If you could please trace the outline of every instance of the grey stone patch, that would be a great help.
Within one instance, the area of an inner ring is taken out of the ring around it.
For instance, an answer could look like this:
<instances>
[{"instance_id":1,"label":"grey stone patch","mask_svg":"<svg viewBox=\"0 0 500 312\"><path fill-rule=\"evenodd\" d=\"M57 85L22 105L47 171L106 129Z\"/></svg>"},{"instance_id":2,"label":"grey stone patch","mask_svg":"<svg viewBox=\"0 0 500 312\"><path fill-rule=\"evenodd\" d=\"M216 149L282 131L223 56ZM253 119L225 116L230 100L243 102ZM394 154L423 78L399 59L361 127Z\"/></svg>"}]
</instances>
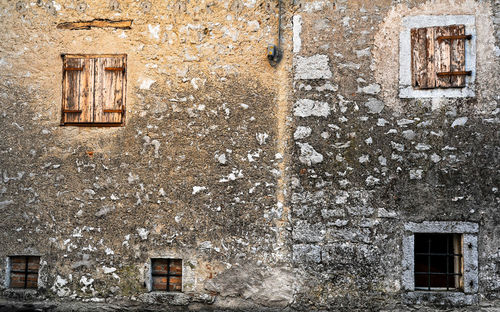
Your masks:
<instances>
[{"instance_id":1,"label":"grey stone patch","mask_svg":"<svg viewBox=\"0 0 500 312\"><path fill-rule=\"evenodd\" d=\"M396 211L389 211L384 208L379 208L378 211L378 217L381 218L396 218L398 215Z\"/></svg>"},{"instance_id":2,"label":"grey stone patch","mask_svg":"<svg viewBox=\"0 0 500 312\"><path fill-rule=\"evenodd\" d=\"M293 53L299 53L301 48L301 44L302 44L300 36L302 31L302 19L300 15L294 15L293 18Z\"/></svg>"},{"instance_id":3,"label":"grey stone patch","mask_svg":"<svg viewBox=\"0 0 500 312\"><path fill-rule=\"evenodd\" d=\"M296 244L298 245L293 245L292 249L293 255L293 261L296 263L321 263L321 247L316 245L302 244Z\"/></svg>"},{"instance_id":4,"label":"grey stone patch","mask_svg":"<svg viewBox=\"0 0 500 312\"><path fill-rule=\"evenodd\" d=\"M321 212L322 217L326 219L330 218L339 217L345 217L345 211L342 209L322 209Z\"/></svg>"},{"instance_id":5,"label":"grey stone patch","mask_svg":"<svg viewBox=\"0 0 500 312\"><path fill-rule=\"evenodd\" d=\"M422 169L411 169L409 173L409 176L411 180L418 180L422 179L423 171Z\"/></svg>"},{"instance_id":6,"label":"grey stone patch","mask_svg":"<svg viewBox=\"0 0 500 312\"><path fill-rule=\"evenodd\" d=\"M297 140L306 138L310 136L312 132L312 129L309 127L299 126L294 133L294 139Z\"/></svg>"},{"instance_id":7,"label":"grey stone patch","mask_svg":"<svg viewBox=\"0 0 500 312\"><path fill-rule=\"evenodd\" d=\"M298 56L295 61L296 64L295 69L295 79L297 80L301 79L305 80L312 79L329 79L333 76L328 63L329 59L327 55L321 55L317 54L310 57L304 57Z\"/></svg>"},{"instance_id":8,"label":"grey stone patch","mask_svg":"<svg viewBox=\"0 0 500 312\"><path fill-rule=\"evenodd\" d=\"M302 220L297 220L294 226L294 230L292 234L293 239L298 242L305 243L314 243L319 242L323 240L326 232L324 224L319 223L311 224L306 221Z\"/></svg>"},{"instance_id":9,"label":"grey stone patch","mask_svg":"<svg viewBox=\"0 0 500 312\"><path fill-rule=\"evenodd\" d=\"M299 158L300 162L309 166L320 163L323 161L323 155L317 152L312 146L307 143L297 143L297 144L300 148L300 154Z\"/></svg>"},{"instance_id":10,"label":"grey stone patch","mask_svg":"<svg viewBox=\"0 0 500 312\"><path fill-rule=\"evenodd\" d=\"M454 122L453 122L451 127L454 128L458 126L464 126L468 120L468 117L462 117L455 119Z\"/></svg>"},{"instance_id":11,"label":"grey stone patch","mask_svg":"<svg viewBox=\"0 0 500 312\"><path fill-rule=\"evenodd\" d=\"M421 143L420 143L415 146L415 148L416 150L421 151L425 151L431 149L431 146L427 144Z\"/></svg>"},{"instance_id":12,"label":"grey stone patch","mask_svg":"<svg viewBox=\"0 0 500 312\"><path fill-rule=\"evenodd\" d=\"M110 212L115 210L115 206L104 206L97 212L95 214L96 217L100 217L105 215L109 213Z\"/></svg>"},{"instance_id":13,"label":"grey stone patch","mask_svg":"<svg viewBox=\"0 0 500 312\"><path fill-rule=\"evenodd\" d=\"M321 117L325 117L329 116L331 108L327 102L316 101L308 99L300 99L295 103L294 108L294 116L301 117L308 117L312 116Z\"/></svg>"},{"instance_id":14,"label":"grey stone patch","mask_svg":"<svg viewBox=\"0 0 500 312\"><path fill-rule=\"evenodd\" d=\"M156 304L160 303L167 304L174 306L187 306L191 302L191 298L189 295L182 293L163 292L157 291L152 291L154 292L144 293L138 296L139 301L151 304Z\"/></svg>"},{"instance_id":15,"label":"grey stone patch","mask_svg":"<svg viewBox=\"0 0 500 312\"><path fill-rule=\"evenodd\" d=\"M146 240L148 237L149 231L145 230L147 229L141 228L137 228L136 230L138 234L142 240Z\"/></svg>"},{"instance_id":16,"label":"grey stone patch","mask_svg":"<svg viewBox=\"0 0 500 312\"><path fill-rule=\"evenodd\" d=\"M384 108L385 104L381 101L375 98L370 98L364 105L369 109L369 113L374 114L376 114L381 113Z\"/></svg>"},{"instance_id":17,"label":"grey stone patch","mask_svg":"<svg viewBox=\"0 0 500 312\"><path fill-rule=\"evenodd\" d=\"M412 130L406 130L402 132L403 137L408 140L412 140L414 139L416 135L414 131Z\"/></svg>"},{"instance_id":18,"label":"grey stone patch","mask_svg":"<svg viewBox=\"0 0 500 312\"><path fill-rule=\"evenodd\" d=\"M4 209L8 206L14 203L14 201L10 200L4 200L6 201L1 201L0 204L0 209Z\"/></svg>"},{"instance_id":19,"label":"grey stone patch","mask_svg":"<svg viewBox=\"0 0 500 312\"><path fill-rule=\"evenodd\" d=\"M427 304L431 303L435 305L444 306L453 306L476 305L479 303L479 297L476 295L469 295L464 293L458 292L426 292L422 291L417 292L413 292L403 293L402 298L404 303L413 305L416 304Z\"/></svg>"},{"instance_id":20,"label":"grey stone patch","mask_svg":"<svg viewBox=\"0 0 500 312\"><path fill-rule=\"evenodd\" d=\"M221 153L223 154L216 154L215 157L216 161L220 163L221 165L225 165L227 162L227 158L225 153Z\"/></svg>"},{"instance_id":21,"label":"grey stone patch","mask_svg":"<svg viewBox=\"0 0 500 312\"><path fill-rule=\"evenodd\" d=\"M370 85L363 87L358 87L357 93L373 94L371 95L378 94L381 90L381 88L379 84L370 84Z\"/></svg>"},{"instance_id":22,"label":"grey stone patch","mask_svg":"<svg viewBox=\"0 0 500 312\"><path fill-rule=\"evenodd\" d=\"M291 270L284 267L280 267L268 269L251 264L247 264L242 266L235 266L219 274L212 279L205 282L204 287L207 291L216 293L221 297L240 297L244 299L250 299L261 303L266 306L286 306L293 301L293 285L295 278Z\"/></svg>"},{"instance_id":23,"label":"grey stone patch","mask_svg":"<svg viewBox=\"0 0 500 312\"><path fill-rule=\"evenodd\" d=\"M469 222L457 222L435 221L425 221L421 223L414 223L412 222L406 223L404 227L406 231L422 233L478 233L479 229L479 225L477 223Z\"/></svg>"},{"instance_id":24,"label":"grey stone patch","mask_svg":"<svg viewBox=\"0 0 500 312\"><path fill-rule=\"evenodd\" d=\"M72 269L76 269L80 267L84 266L89 269L92 268L94 262L91 260L90 259L90 255L88 254L83 254L82 256L82 260L74 262L71 266Z\"/></svg>"}]
</instances>

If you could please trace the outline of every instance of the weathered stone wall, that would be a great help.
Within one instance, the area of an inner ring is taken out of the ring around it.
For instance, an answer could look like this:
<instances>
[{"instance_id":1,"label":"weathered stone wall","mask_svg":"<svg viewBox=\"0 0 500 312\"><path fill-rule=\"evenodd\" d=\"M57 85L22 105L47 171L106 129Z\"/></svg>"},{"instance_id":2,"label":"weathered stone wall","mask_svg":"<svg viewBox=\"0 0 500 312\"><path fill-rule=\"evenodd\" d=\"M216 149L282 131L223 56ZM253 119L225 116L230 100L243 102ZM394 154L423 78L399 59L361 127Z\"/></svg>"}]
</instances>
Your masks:
<instances>
[{"instance_id":1,"label":"weathered stone wall","mask_svg":"<svg viewBox=\"0 0 500 312\"><path fill-rule=\"evenodd\" d=\"M251 299L260 304L288 304L291 300L290 272L282 262L290 257L283 239L282 205L276 201L281 186L280 173L284 153L278 143L281 105L287 82L286 71L270 68L265 53L267 44L276 42L278 5L260 1L1 1L0 10L2 28L0 64L1 76L1 220L0 283L4 286L7 255L34 254L42 256L40 297L100 301L114 299L181 304L213 303L215 295ZM95 54L127 53L127 117L124 127L109 128L60 127L62 53ZM148 264L152 257L182 258L184 266L183 295L154 295L147 292ZM133 19L132 29L65 30L56 28L58 23L97 19ZM222 272L242 283L226 284L225 278L216 278ZM5 290L4 296L19 297L30 293ZM279 282L281 286L270 293L269 287Z\"/></svg>"},{"instance_id":2,"label":"weathered stone wall","mask_svg":"<svg viewBox=\"0 0 500 312\"><path fill-rule=\"evenodd\" d=\"M3 302L46 300L61 307L82 302L104 302L118 309L174 305L184 309L244 309L335 310L422 309L404 304L402 242L406 222L439 221L465 221L479 223L479 301L492 307L499 296L498 103L500 40L500 2L463 0L413 1L283 1L283 60L276 69L269 66L264 47L277 41L278 1L250 0L192 1L71 1L2 1L0 5L0 126L0 240L0 288ZM435 14L473 15L476 19L477 43L476 97L463 99L399 99L399 34L404 16ZM59 127L61 108L61 53L102 54L127 53L127 109L125 126L112 128ZM15 291L5 287L7 256L25 254L42 256L39 291ZM183 293L148 292L148 266L151 257L183 258ZM59 23L96 19L133 19L132 29L93 28L88 30L57 29Z\"/></svg>"},{"instance_id":3,"label":"weathered stone wall","mask_svg":"<svg viewBox=\"0 0 500 312\"><path fill-rule=\"evenodd\" d=\"M301 1L294 17L294 97L293 104L295 149L292 174L293 259L303 282L297 293L297 306L308 305L312 308L361 309L381 309L397 305L407 296L402 284L403 257L402 242L405 222L442 221L470 221L479 224L478 244L479 254L479 299L484 302L499 297L498 210L498 122L499 50L494 28L498 29L498 1L397 1L344 1ZM477 55L476 96L472 98L399 99L399 43L404 17L419 15L471 15L475 17L477 34ZM471 297L462 301L452 297L433 301L459 304L474 301Z\"/></svg>"}]
</instances>

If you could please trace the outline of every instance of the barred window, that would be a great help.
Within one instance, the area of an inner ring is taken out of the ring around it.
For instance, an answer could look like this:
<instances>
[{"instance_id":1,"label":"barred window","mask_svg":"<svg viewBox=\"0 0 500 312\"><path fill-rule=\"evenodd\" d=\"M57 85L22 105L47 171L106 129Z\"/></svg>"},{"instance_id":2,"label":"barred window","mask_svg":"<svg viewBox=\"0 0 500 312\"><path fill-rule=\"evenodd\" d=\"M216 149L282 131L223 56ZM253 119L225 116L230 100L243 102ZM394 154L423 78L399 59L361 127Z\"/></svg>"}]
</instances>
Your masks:
<instances>
[{"instance_id":1,"label":"barred window","mask_svg":"<svg viewBox=\"0 0 500 312\"><path fill-rule=\"evenodd\" d=\"M9 256L10 268L10 276L9 274L10 281L9 288L22 288L26 289L31 288L38 288L38 276L40 265L40 256Z\"/></svg>"},{"instance_id":2,"label":"barred window","mask_svg":"<svg viewBox=\"0 0 500 312\"><path fill-rule=\"evenodd\" d=\"M157 259L151 259L152 286L152 290L159 291L182 291L182 259L169 259L159 258Z\"/></svg>"},{"instance_id":3,"label":"barred window","mask_svg":"<svg viewBox=\"0 0 500 312\"><path fill-rule=\"evenodd\" d=\"M459 290L463 289L463 265L462 234L440 233L415 233L414 257L415 261L414 271L415 273L415 290Z\"/></svg>"}]
</instances>

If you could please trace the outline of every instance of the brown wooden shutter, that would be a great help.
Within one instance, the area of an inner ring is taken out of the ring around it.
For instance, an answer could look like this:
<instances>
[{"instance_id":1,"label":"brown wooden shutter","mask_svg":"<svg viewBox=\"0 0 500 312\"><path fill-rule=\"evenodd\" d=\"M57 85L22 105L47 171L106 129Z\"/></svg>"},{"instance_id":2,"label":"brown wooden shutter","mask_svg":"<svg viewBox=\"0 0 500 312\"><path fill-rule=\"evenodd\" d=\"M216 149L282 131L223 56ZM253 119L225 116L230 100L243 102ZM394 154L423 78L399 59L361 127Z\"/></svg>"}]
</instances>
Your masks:
<instances>
[{"instance_id":1,"label":"brown wooden shutter","mask_svg":"<svg viewBox=\"0 0 500 312\"><path fill-rule=\"evenodd\" d=\"M63 87L62 110L62 123L88 123L93 121L93 99L94 63L94 59L71 57L66 57L65 55L63 62Z\"/></svg>"},{"instance_id":2,"label":"brown wooden shutter","mask_svg":"<svg viewBox=\"0 0 500 312\"><path fill-rule=\"evenodd\" d=\"M465 71L465 41L471 37L465 35L465 25L452 25L450 26L434 27L411 29L412 71L412 86L416 89L445 88L450 88L465 87L465 76L471 73Z\"/></svg>"},{"instance_id":3,"label":"brown wooden shutter","mask_svg":"<svg viewBox=\"0 0 500 312\"><path fill-rule=\"evenodd\" d=\"M126 60L126 56L120 56L116 57L104 57L96 59L95 84L94 123L106 123L110 124L117 123L122 123L123 116L125 111Z\"/></svg>"}]
</instances>

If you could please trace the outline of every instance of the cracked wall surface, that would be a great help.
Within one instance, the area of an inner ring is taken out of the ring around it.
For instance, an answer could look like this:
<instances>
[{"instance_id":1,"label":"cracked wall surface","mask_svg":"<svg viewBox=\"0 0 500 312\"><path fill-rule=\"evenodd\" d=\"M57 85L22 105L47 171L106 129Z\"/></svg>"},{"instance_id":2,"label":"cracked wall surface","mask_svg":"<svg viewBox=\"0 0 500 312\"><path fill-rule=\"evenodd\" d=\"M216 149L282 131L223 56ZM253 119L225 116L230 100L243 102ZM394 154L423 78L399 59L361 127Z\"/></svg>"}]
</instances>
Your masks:
<instances>
[{"instance_id":1,"label":"cracked wall surface","mask_svg":"<svg viewBox=\"0 0 500 312\"><path fill-rule=\"evenodd\" d=\"M429 299L457 310L495 309L500 299L499 202L499 112L500 2L463 0L283 1L282 32L283 61L275 68L270 66L265 55L267 44L277 44L278 1L251 0L149 1L127 0L95 1L19 1L0 2L0 118L0 308L14 309L30 302L47 309L105 307L118 310L147 308L305 311L314 310L433 310L429 303L404 301L410 295L403 286L403 239L408 235L404 224L430 221L477 223L479 282L476 299L471 307L463 307L451 297ZM470 98L399 98L399 39L405 17L421 15L474 15L477 37L475 96ZM61 127L62 54L127 54L126 120L122 127ZM38 290L14 290L7 287L8 257L12 255L38 255L42 258ZM183 289L182 293L151 292L150 258L183 259ZM110 27L106 20L132 21L130 29ZM85 29L72 29L66 23L99 20Z\"/></svg>"}]
</instances>

